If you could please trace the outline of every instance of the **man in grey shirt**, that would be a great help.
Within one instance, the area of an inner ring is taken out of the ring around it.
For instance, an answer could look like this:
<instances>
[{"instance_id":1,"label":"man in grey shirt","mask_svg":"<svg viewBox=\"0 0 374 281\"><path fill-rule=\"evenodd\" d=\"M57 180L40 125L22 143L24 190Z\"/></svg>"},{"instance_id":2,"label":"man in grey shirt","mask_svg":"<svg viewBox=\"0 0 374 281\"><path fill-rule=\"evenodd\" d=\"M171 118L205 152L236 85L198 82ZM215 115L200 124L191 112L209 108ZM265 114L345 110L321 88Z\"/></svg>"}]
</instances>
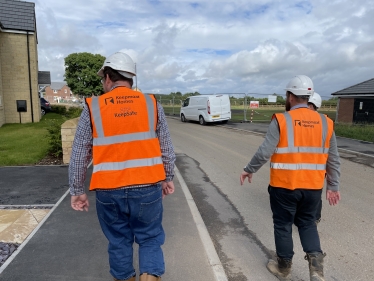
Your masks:
<instances>
[{"instance_id":1,"label":"man in grey shirt","mask_svg":"<svg viewBox=\"0 0 374 281\"><path fill-rule=\"evenodd\" d=\"M269 271L281 280L291 280L291 268L293 255L292 226L293 222L298 228L301 243L306 254L305 259L309 260L310 281L316 281L325 280L323 272L323 259L325 255L321 249L316 222L317 211L326 173L326 198L331 205L336 205L340 199L339 185L340 169L340 164L335 135L333 131L333 122L324 115L309 110L307 104L309 98L314 92L314 86L310 78L304 75L297 75L287 85L286 113L276 114L270 124L265 140L251 160L246 166L240 176L241 185L248 177L248 183L252 183L252 176L270 159L271 174L269 187L270 203L273 215L274 233L277 257L277 261L269 260L267 267Z\"/></svg>"}]
</instances>

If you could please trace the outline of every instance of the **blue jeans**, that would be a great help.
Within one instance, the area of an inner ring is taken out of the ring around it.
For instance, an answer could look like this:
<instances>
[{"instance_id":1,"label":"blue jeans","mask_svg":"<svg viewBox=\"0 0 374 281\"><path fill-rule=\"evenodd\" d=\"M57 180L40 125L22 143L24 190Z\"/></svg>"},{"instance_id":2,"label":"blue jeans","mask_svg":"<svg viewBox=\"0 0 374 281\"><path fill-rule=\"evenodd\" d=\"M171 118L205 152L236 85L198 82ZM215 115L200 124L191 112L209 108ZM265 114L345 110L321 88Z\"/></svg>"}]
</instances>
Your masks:
<instances>
[{"instance_id":1,"label":"blue jeans","mask_svg":"<svg viewBox=\"0 0 374 281\"><path fill-rule=\"evenodd\" d=\"M108 191L96 191L96 205L98 218L103 232L109 242L108 249L109 256L110 272L112 276L118 279L128 279L135 275L135 271L133 265L133 246L134 240L139 246L139 268L140 274L146 273L158 276L161 276L165 271L164 259L161 247L165 240L165 234L162 225L163 206L162 203L162 189L160 183L149 187L129 189L119 189Z\"/></svg>"},{"instance_id":2,"label":"blue jeans","mask_svg":"<svg viewBox=\"0 0 374 281\"><path fill-rule=\"evenodd\" d=\"M299 236L304 252L311 253L322 252L320 242L317 226L315 222L317 213L321 199L322 190L312 190L302 189L290 190L283 188L277 188L269 186L268 190L270 197L270 203L273 215L274 233L277 256L283 259L292 259L294 254L293 249L292 228L293 222L298 228Z\"/></svg>"}]
</instances>

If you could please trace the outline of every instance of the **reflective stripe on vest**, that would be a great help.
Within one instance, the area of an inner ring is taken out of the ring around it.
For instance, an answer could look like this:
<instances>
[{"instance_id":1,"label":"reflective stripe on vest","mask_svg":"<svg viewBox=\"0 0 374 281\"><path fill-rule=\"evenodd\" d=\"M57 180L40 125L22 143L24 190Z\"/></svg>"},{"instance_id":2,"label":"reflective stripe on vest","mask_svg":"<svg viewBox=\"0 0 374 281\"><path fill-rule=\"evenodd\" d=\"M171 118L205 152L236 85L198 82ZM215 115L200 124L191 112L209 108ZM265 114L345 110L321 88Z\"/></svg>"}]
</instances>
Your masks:
<instances>
[{"instance_id":1,"label":"reflective stripe on vest","mask_svg":"<svg viewBox=\"0 0 374 281\"><path fill-rule=\"evenodd\" d=\"M270 167L270 185L293 190L297 188L318 189L323 187L326 165L329 149L329 142L332 135L332 121L327 119L325 115L319 113L319 119L317 114L305 108L301 108L294 111L274 115L278 121L280 132L280 137L279 142L271 158Z\"/></svg>"},{"instance_id":2,"label":"reflective stripe on vest","mask_svg":"<svg viewBox=\"0 0 374 281\"><path fill-rule=\"evenodd\" d=\"M296 164L284 163L270 163L270 167L273 169L293 170L324 170L326 169L326 165L324 164L316 164L300 163Z\"/></svg>"},{"instance_id":3,"label":"reflective stripe on vest","mask_svg":"<svg viewBox=\"0 0 374 281\"><path fill-rule=\"evenodd\" d=\"M104 163L95 165L93 170L94 174L96 172L103 171L120 170L129 168L133 168L147 166L151 166L163 163L161 158L159 157L155 157L157 158L140 159L132 160L121 162Z\"/></svg>"},{"instance_id":4,"label":"reflective stripe on vest","mask_svg":"<svg viewBox=\"0 0 374 281\"><path fill-rule=\"evenodd\" d=\"M287 147L285 148L276 148L275 153L279 154L290 153L317 153L324 154L328 153L329 149L329 148L308 147Z\"/></svg>"}]
</instances>

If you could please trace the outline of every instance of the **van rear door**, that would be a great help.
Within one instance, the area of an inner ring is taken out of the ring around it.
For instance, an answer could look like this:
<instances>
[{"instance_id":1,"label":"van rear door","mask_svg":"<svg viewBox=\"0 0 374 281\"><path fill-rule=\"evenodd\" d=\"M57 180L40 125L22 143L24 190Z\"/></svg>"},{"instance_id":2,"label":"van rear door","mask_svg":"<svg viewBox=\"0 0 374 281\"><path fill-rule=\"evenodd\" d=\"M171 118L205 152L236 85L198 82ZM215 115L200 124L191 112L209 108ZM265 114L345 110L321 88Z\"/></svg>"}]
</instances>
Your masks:
<instances>
[{"instance_id":1,"label":"van rear door","mask_svg":"<svg viewBox=\"0 0 374 281\"><path fill-rule=\"evenodd\" d=\"M216 95L209 97L208 106L208 115L209 113L212 117L213 118L219 118L222 112L220 96L214 96Z\"/></svg>"},{"instance_id":2,"label":"van rear door","mask_svg":"<svg viewBox=\"0 0 374 281\"><path fill-rule=\"evenodd\" d=\"M223 95L220 97L221 109L221 117L227 117L227 114L230 114L229 118L231 118L231 111L230 100L228 95Z\"/></svg>"},{"instance_id":3,"label":"van rear door","mask_svg":"<svg viewBox=\"0 0 374 281\"><path fill-rule=\"evenodd\" d=\"M230 113L230 104L229 97L226 95L215 95L211 97L210 98L210 114L212 117L213 118L221 118L223 114L224 115L228 113Z\"/></svg>"}]
</instances>

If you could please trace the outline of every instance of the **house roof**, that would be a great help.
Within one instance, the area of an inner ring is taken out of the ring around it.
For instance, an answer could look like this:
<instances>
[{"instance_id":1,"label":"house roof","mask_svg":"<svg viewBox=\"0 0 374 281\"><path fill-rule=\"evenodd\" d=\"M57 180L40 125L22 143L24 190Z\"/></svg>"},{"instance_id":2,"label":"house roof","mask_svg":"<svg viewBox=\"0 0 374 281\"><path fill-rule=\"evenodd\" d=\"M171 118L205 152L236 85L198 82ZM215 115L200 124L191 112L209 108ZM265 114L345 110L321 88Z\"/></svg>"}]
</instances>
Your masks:
<instances>
[{"instance_id":1,"label":"house roof","mask_svg":"<svg viewBox=\"0 0 374 281\"><path fill-rule=\"evenodd\" d=\"M374 78L368 80L352 86L346 88L336 92L332 93L332 95L340 96L344 96L348 95L352 96L353 95L361 96L372 95L374 94Z\"/></svg>"},{"instance_id":2,"label":"house roof","mask_svg":"<svg viewBox=\"0 0 374 281\"><path fill-rule=\"evenodd\" d=\"M3 29L15 30L26 31L31 31L36 32L35 11L35 3L27 2L23 1L9 0L0 0L0 24Z\"/></svg>"},{"instance_id":3,"label":"house roof","mask_svg":"<svg viewBox=\"0 0 374 281\"><path fill-rule=\"evenodd\" d=\"M53 90L59 90L63 88L65 85L66 87L66 83L64 82L51 82L50 88Z\"/></svg>"},{"instance_id":4,"label":"house roof","mask_svg":"<svg viewBox=\"0 0 374 281\"><path fill-rule=\"evenodd\" d=\"M51 84L51 82L50 71L38 71L38 84L49 84L47 85Z\"/></svg>"}]
</instances>

